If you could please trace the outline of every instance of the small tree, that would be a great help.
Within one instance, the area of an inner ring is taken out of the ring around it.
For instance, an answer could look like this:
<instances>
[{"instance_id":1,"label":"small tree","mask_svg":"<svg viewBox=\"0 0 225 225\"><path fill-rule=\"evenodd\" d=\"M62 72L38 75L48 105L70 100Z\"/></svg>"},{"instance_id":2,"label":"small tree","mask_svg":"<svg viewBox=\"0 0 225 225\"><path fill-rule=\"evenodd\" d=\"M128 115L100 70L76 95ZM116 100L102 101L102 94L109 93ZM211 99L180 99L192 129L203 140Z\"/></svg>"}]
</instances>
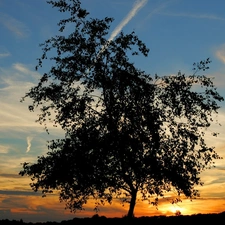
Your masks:
<instances>
[{"instance_id":1,"label":"small tree","mask_svg":"<svg viewBox=\"0 0 225 225\"><path fill-rule=\"evenodd\" d=\"M196 64L193 75L186 76L180 72L175 76L153 77L138 69L130 61L129 56L141 54L147 56L149 51L145 45L133 32L126 35L121 32L114 40L108 41L107 38L112 18L97 19L89 18L86 10L81 8L80 0L57 0L48 2L65 14L69 13L69 18L61 20L59 25L61 33L68 24L73 23L74 30L67 36L60 35L50 38L42 44L43 54L36 69L42 65L42 60L47 59L47 53L53 50L58 54L50 59L55 62L49 72L44 74L37 85L29 90L25 97L30 97L34 102L29 108L32 112L36 107L41 109L38 120L41 124L51 119L65 131L65 138L51 141L49 145L49 151L46 156L40 156L35 164L24 163L20 175L29 175L32 180L31 186L34 191L41 189L44 196L54 190L59 190L60 201L65 201L68 208L72 211L81 210L90 198L95 198L97 207L106 202L112 203L113 198L117 197L130 204L127 217L132 218L138 191L144 199L157 205L158 197L174 188L177 192L178 198L182 194L190 198L198 196L198 192L194 189L195 185L202 184L200 180L200 174L203 170L212 166L213 160L219 158L213 147L206 146L204 133L213 121L213 115L219 108L216 102L224 100L217 92L211 79L196 73L208 69L209 59Z\"/></svg>"}]
</instances>

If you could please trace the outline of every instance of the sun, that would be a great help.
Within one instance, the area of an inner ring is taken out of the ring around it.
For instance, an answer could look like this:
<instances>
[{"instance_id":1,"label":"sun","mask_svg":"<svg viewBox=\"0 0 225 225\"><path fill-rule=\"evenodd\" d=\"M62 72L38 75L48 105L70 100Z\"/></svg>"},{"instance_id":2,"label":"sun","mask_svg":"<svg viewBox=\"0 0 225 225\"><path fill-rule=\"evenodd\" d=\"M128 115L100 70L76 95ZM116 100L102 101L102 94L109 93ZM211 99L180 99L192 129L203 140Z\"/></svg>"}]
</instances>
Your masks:
<instances>
[{"instance_id":1,"label":"sun","mask_svg":"<svg viewBox=\"0 0 225 225\"><path fill-rule=\"evenodd\" d=\"M181 207L177 205L172 205L168 207L168 212L171 212L171 214L176 215L183 215L185 212L186 211L185 208Z\"/></svg>"}]
</instances>

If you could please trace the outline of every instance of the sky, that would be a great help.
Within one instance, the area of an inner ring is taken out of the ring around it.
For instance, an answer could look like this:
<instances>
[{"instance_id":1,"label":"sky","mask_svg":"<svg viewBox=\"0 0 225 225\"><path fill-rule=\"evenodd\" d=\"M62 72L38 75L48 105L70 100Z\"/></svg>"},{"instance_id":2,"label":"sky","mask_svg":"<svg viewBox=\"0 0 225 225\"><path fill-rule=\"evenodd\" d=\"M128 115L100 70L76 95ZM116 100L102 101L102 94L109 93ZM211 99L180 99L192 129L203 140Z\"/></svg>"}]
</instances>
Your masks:
<instances>
[{"instance_id":1,"label":"sky","mask_svg":"<svg viewBox=\"0 0 225 225\"><path fill-rule=\"evenodd\" d=\"M90 202L84 211L73 214L64 209L65 205L58 202L58 195L52 195L42 198L40 193L33 193L29 185L30 178L18 176L18 172L22 169L21 162L36 162L37 156L44 155L47 151L47 141L53 139L61 137L63 132L59 129L50 127L50 134L46 133L43 126L34 121L38 118L36 111L32 113L28 111L29 99L21 104L20 100L31 87L36 85L41 75L45 70L44 66L41 71L35 71L36 59L41 56L42 51L39 44L58 33L57 22L62 18L62 14L48 4L43 0L0 0L0 219L14 219L29 222L61 221L77 217L86 217L94 215L93 207ZM225 98L225 0L207 0L203 1L187 0L83 0L82 5L90 12L92 17L102 18L106 16L114 17L109 36L111 40L122 30L126 33L135 31L141 40L151 49L148 58L135 58L135 64L141 69L150 74L166 75L175 74L179 71L188 75L192 73L192 63L203 60L209 57L212 61L210 68L205 74L215 78L214 82L220 94ZM219 155L224 158L216 161L216 168L204 172L201 176L205 186L199 187L201 197L192 201L185 199L177 205L171 205L167 198L160 200L158 209L142 201L137 201L134 216L172 215L178 210L185 215L201 213L217 213L225 211L225 106L223 102L217 118L222 126L212 126L208 132L215 130L221 134L216 138L207 137L207 144L214 146ZM111 205L106 205L98 214L110 217L120 217L126 215L128 206L122 207L120 203L116 201ZM48 61L46 67L52 64Z\"/></svg>"}]
</instances>

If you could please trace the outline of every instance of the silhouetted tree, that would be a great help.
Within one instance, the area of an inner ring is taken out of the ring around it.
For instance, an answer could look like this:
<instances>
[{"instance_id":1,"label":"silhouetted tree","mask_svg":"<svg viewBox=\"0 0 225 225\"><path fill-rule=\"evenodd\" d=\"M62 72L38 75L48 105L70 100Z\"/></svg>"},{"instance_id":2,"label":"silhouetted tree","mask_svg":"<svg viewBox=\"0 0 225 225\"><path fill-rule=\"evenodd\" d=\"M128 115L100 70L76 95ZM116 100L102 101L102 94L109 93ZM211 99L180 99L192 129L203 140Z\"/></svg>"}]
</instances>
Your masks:
<instances>
[{"instance_id":1,"label":"silhouetted tree","mask_svg":"<svg viewBox=\"0 0 225 225\"><path fill-rule=\"evenodd\" d=\"M118 197L130 204L127 217L132 218L138 191L142 198L156 204L159 196L163 196L165 192L176 189L178 198L182 194L190 198L197 196L198 192L194 189L195 185L201 184L200 174L203 170L212 166L214 160L219 158L213 147L206 146L204 133L213 121L213 114L218 112L219 107L217 102L224 100L218 93L211 79L203 75L198 75L199 71L208 69L209 59L196 64L192 75L186 76L180 72L176 75L166 76L152 76L136 68L129 57L140 54L147 56L149 51L146 46L134 33L126 34L122 32L113 40L108 40L109 29L113 19L109 18L99 19L89 17L89 13L81 7L80 0L55 0L49 2L67 17L59 22L59 30L62 34L49 39L42 44L43 54L36 69L40 68L51 50L57 55L50 57L52 67L49 72L43 74L37 86L31 88L25 96L33 99L33 104L28 107L32 111L37 108L41 110L38 121L45 124L47 130L47 121L49 120L62 127L65 132L65 139L51 140L47 155L38 157L37 162L33 164L25 162L19 175L29 175L32 180L31 186L34 191L41 189L44 196L54 190L59 190L60 201L65 201L68 208L72 211L81 210L90 198L96 199L96 207L107 202L111 203L114 198ZM71 33L66 36L64 30L67 25Z\"/></svg>"}]
</instances>

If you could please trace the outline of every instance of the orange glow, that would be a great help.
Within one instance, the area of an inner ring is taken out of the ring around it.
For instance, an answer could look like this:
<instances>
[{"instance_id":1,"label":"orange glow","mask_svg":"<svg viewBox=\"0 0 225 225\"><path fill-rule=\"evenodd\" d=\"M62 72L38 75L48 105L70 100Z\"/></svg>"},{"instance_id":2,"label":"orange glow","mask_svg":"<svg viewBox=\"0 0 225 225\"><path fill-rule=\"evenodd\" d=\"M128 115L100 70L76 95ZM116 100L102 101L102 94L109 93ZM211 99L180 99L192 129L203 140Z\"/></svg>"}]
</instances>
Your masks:
<instances>
[{"instance_id":1,"label":"orange glow","mask_svg":"<svg viewBox=\"0 0 225 225\"><path fill-rule=\"evenodd\" d=\"M85 208L86 210L80 212L80 211L74 214L69 211L64 209L65 206L64 203L59 203L58 196L52 195L43 198L40 196L30 196L0 195L0 199L1 203L0 210L4 210L9 209L13 217L11 218L23 218L26 216L24 215L32 217L32 216L43 217L47 216L56 215L52 220L58 219L65 220L71 219L75 217L91 217L95 214L93 202L88 202ZM223 198L201 198L192 201L185 199L181 203L177 204L171 204L168 200L162 199L159 203L158 209L155 207L147 203L140 200L137 201L134 213L136 217L147 216L162 216L160 215L169 216L174 216L176 211L180 211L182 215L202 214L213 213L219 213L224 211L225 199ZM122 206L120 202L115 200L111 205L107 204L103 207L100 207L100 211L97 213L101 216L112 217L121 217L126 215L128 210L128 205ZM28 218L27 221L31 221Z\"/></svg>"},{"instance_id":2,"label":"orange glow","mask_svg":"<svg viewBox=\"0 0 225 225\"><path fill-rule=\"evenodd\" d=\"M43 218L43 221L67 220L76 217L91 217L95 214L93 201L89 201L84 211L79 211L74 214L67 210L65 210L65 203L59 203L58 195L49 195L45 198L41 198L41 194L35 196L29 185L31 179L24 177L14 176L9 178L5 177L1 177L2 185L0 197L0 210L4 211L8 210L10 214L6 218L12 218L19 219L23 218L23 220L29 222L35 221L39 221L39 218ZM134 213L136 217L147 216L174 216L176 211L180 211L182 215L202 214L213 213L219 213L225 211L225 198L223 198L225 190L223 184L214 182L215 178L212 174L216 171L211 170L204 173L205 186L199 188L202 197L191 201L184 198L180 204L171 204L169 200L170 196L169 194L164 198L159 200L158 209L147 202L137 199L136 205ZM125 204L124 208L119 200L114 200L111 205L107 204L103 207L100 207L99 215L109 217L121 217L126 215L128 210L129 205Z\"/></svg>"}]
</instances>

